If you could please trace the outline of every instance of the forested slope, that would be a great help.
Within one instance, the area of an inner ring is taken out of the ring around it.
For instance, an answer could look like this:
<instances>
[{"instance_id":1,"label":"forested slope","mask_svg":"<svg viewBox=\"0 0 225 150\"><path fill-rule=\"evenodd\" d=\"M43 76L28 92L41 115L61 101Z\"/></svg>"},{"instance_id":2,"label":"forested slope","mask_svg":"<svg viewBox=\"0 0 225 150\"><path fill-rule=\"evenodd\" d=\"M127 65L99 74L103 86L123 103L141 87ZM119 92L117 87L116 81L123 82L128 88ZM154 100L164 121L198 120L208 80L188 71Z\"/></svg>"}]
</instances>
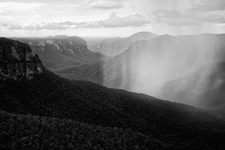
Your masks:
<instances>
[{"instance_id":1,"label":"forested slope","mask_svg":"<svg viewBox=\"0 0 225 150\"><path fill-rule=\"evenodd\" d=\"M116 144L116 141L124 136L127 137L127 142L133 139L138 143L138 141L134 136L139 135L144 139L142 144L143 148L151 149L151 145L156 145L160 149L166 148L181 149L187 148L206 149L223 149L225 146L224 142L225 138L225 123L215 118L196 108L185 105L157 99L146 95L131 93L126 91L107 88L90 82L65 79L58 76L46 70L45 73L35 75L33 80L15 81L1 81L0 86L0 95L1 123L1 136L9 136L14 135L14 131L8 130L12 127L10 121L17 124L12 130L17 130L21 117L25 119L24 127L31 123L37 117L36 121L44 118L47 127L50 122L55 122L55 127L44 129L44 134L51 133L52 138L57 140L55 133L56 128L61 128L67 130L67 123L69 127L68 132L73 130L73 128L77 128L91 135L86 137L88 141L92 134L89 131L96 128L103 130L95 136L105 135L99 140L108 144ZM120 135L114 142L108 142L107 139L111 139L109 132ZM6 146L1 140L1 144L6 147L13 144L6 142ZM33 131L28 131L27 135L30 136ZM131 136L127 136L128 133L127 129L131 132ZM126 148L120 143L121 149ZM77 137L82 138L78 133ZM17 139L10 139L11 142ZM70 136L75 136L71 132ZM79 127L80 124L85 127ZM133 148L137 146L134 143ZM146 142L150 140L151 142Z\"/></svg>"}]
</instances>

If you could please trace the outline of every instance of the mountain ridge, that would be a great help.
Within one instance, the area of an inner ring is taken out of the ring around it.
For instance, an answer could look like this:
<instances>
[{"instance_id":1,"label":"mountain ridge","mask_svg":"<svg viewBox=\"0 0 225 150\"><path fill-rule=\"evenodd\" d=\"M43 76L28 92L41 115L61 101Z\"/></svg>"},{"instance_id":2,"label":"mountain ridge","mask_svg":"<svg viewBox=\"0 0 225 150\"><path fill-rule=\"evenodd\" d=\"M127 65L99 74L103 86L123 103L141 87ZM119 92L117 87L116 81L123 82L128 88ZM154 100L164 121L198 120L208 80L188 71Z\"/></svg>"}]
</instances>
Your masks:
<instances>
[{"instance_id":1,"label":"mountain ridge","mask_svg":"<svg viewBox=\"0 0 225 150\"><path fill-rule=\"evenodd\" d=\"M33 39L25 38L17 38L15 39L28 44L30 44L29 45L33 51L33 53L37 53L43 61L44 65L48 68L52 70L57 69L74 66L78 66L81 65L95 62L99 61L103 59L107 59L107 57L99 53L95 53L91 51L87 48L87 44L86 41L79 37L75 36L65 36L60 35L55 37L41 38L31 38Z\"/></svg>"},{"instance_id":2,"label":"mountain ridge","mask_svg":"<svg viewBox=\"0 0 225 150\"><path fill-rule=\"evenodd\" d=\"M134 34L130 36L125 38L121 38L119 37L115 38L105 39L100 42L96 44L89 48L95 52L99 52L103 54L108 56L113 57L120 54L121 53L125 50L134 42L142 40L149 40L154 38L158 36L150 32L146 32L142 31L144 32L139 32Z\"/></svg>"}]
</instances>

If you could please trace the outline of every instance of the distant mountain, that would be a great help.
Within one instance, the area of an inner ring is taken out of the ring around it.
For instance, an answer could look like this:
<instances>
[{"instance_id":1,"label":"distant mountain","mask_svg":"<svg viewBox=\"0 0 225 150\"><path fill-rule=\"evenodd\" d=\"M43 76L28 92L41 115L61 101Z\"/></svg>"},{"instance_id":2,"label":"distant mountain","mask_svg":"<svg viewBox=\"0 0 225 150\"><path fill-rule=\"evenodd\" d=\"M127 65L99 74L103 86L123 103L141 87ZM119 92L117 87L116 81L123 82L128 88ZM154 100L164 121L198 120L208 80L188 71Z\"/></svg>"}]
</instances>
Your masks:
<instances>
[{"instance_id":1,"label":"distant mountain","mask_svg":"<svg viewBox=\"0 0 225 150\"><path fill-rule=\"evenodd\" d=\"M149 61L156 60L160 61L167 56L164 55L169 54L171 57L183 52L180 51L181 44L176 37L171 36L167 35L164 35L157 38L148 41L144 40L132 43L130 47L125 51L119 55L112 59L107 61L85 66L80 68L76 67L72 67L67 69L63 69L58 71L60 73L64 73L67 75L72 72L76 72L73 77L73 74L71 74L70 78L78 78L79 75L85 78L96 78L96 83L98 81L103 83L107 86L116 88L120 88L128 90L132 90L130 85L134 84L136 79L135 74L142 74L141 70L137 69L142 69L146 70L153 69L150 67L157 64L150 64ZM176 58L180 61L184 59L181 57ZM98 76L92 73L100 74L104 76ZM174 63L178 65L175 61L175 59L171 59L175 62ZM183 57L187 57L184 53ZM94 69L94 72L90 71ZM187 58L188 59L192 58L191 57Z\"/></svg>"},{"instance_id":2,"label":"distant mountain","mask_svg":"<svg viewBox=\"0 0 225 150\"><path fill-rule=\"evenodd\" d=\"M59 38L60 39L69 38L69 36L67 35L57 35L53 36L48 36L45 38Z\"/></svg>"},{"instance_id":3,"label":"distant mountain","mask_svg":"<svg viewBox=\"0 0 225 150\"><path fill-rule=\"evenodd\" d=\"M36 53L39 55L45 66L45 67L53 70L58 69L60 69L73 66L78 66L82 65L96 62L101 61L101 60L106 58L106 56L90 51L87 47L86 41L78 37L74 36L57 35L58 36L43 38L14 38L22 42L29 44L29 45L33 51L34 55Z\"/></svg>"},{"instance_id":4,"label":"distant mountain","mask_svg":"<svg viewBox=\"0 0 225 150\"><path fill-rule=\"evenodd\" d=\"M163 35L147 41L145 40L134 42L129 48L119 55L109 60L79 67L72 67L56 71L66 77L70 78L88 80L110 87L117 88L146 93L154 96L179 102L191 104L199 107L210 108L215 108L225 103L223 94L224 88L223 69L222 65L225 60L225 35L223 34L218 35L212 34L203 34L199 35L177 36Z\"/></svg>"},{"instance_id":5,"label":"distant mountain","mask_svg":"<svg viewBox=\"0 0 225 150\"><path fill-rule=\"evenodd\" d=\"M134 42L142 40L149 40L154 38L158 36L154 34L149 32L140 32L135 34L134 34L129 37L125 38L118 38L120 37L115 38L105 39L98 43L90 47L90 51L91 50L95 52L99 52L105 55L113 57L121 53L130 47L130 45Z\"/></svg>"},{"instance_id":6,"label":"distant mountain","mask_svg":"<svg viewBox=\"0 0 225 150\"><path fill-rule=\"evenodd\" d=\"M221 104L225 103L223 94L224 88L223 89L224 79L224 68L221 62L225 62L225 43L224 45L225 35L221 35L203 34L204 35L188 36L179 36L175 37L167 35L164 35L149 41L139 41L131 45L125 52L118 56L113 60L112 67L106 67L104 70L107 75L104 79L104 82L107 86L125 89L147 93L166 99L174 100L180 102L186 103L206 108L212 107L214 102L214 104L219 102L218 106ZM164 84L172 80L176 80L182 78L183 80L174 83L172 87L166 88ZM170 95L179 96L177 97L170 97ZM170 90L165 93L165 89ZM187 97L184 98L184 93ZM108 76L113 74L115 76Z\"/></svg>"},{"instance_id":7,"label":"distant mountain","mask_svg":"<svg viewBox=\"0 0 225 150\"><path fill-rule=\"evenodd\" d=\"M108 38L106 37L82 37L87 43L87 45L89 49L98 43L99 43L103 40Z\"/></svg>"},{"instance_id":8,"label":"distant mountain","mask_svg":"<svg viewBox=\"0 0 225 150\"><path fill-rule=\"evenodd\" d=\"M125 51L121 54L117 56L110 62L106 65L103 66L106 75L104 78L104 83L106 86L125 89L129 90L149 93L153 88L149 89L155 84L159 84L166 81L177 77L175 77L179 72L183 72L187 69L183 66L190 62L193 56L191 50L189 52L189 48L184 47L182 42L180 42L178 38L171 36L167 35L163 35L148 41L138 41L134 43ZM182 46L182 52L180 49ZM176 70L171 68L177 68ZM148 86L145 85L148 84Z\"/></svg>"}]
</instances>

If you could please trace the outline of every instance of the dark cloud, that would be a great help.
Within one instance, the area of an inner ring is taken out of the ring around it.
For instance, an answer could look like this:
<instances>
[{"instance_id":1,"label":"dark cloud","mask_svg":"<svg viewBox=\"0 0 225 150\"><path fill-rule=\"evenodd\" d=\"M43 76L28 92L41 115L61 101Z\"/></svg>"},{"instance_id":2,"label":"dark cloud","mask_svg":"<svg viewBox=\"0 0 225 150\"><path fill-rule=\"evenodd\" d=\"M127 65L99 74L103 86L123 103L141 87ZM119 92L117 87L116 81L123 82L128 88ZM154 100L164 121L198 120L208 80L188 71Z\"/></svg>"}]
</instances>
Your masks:
<instances>
[{"instance_id":1,"label":"dark cloud","mask_svg":"<svg viewBox=\"0 0 225 150\"><path fill-rule=\"evenodd\" d=\"M225 0L204 0L203 2L199 4L195 7L189 10L196 11L212 11L221 10L225 10Z\"/></svg>"},{"instance_id":2,"label":"dark cloud","mask_svg":"<svg viewBox=\"0 0 225 150\"><path fill-rule=\"evenodd\" d=\"M6 25L6 28L10 30L45 30L43 29L52 30L62 30L80 28L109 28L128 27L140 27L151 23L150 20L139 14L132 14L127 16L121 17L117 16L117 13L112 13L107 19L103 20L96 21L90 22L78 22L80 23L68 21L64 22L60 22L46 23L32 25L24 26L10 25Z\"/></svg>"},{"instance_id":3,"label":"dark cloud","mask_svg":"<svg viewBox=\"0 0 225 150\"><path fill-rule=\"evenodd\" d=\"M117 4L101 4L93 6L92 8L103 9L119 9L124 7L125 6L120 3L115 3Z\"/></svg>"}]
</instances>

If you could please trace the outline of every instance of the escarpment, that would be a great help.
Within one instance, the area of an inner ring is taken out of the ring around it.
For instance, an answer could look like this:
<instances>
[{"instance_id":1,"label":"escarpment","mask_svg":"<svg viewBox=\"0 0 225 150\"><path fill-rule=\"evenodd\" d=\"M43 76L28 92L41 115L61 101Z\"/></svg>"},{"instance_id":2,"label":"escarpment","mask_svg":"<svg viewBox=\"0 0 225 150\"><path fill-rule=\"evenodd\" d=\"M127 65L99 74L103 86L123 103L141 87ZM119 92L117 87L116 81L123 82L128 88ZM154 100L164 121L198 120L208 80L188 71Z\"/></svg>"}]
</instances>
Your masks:
<instances>
[{"instance_id":1,"label":"escarpment","mask_svg":"<svg viewBox=\"0 0 225 150\"><path fill-rule=\"evenodd\" d=\"M14 79L15 80L28 79L32 79L34 74L39 74L43 72L43 65L37 54L36 53L33 57L32 52L32 51L29 45L27 44L12 40L5 38L0 38L0 80Z\"/></svg>"}]
</instances>

